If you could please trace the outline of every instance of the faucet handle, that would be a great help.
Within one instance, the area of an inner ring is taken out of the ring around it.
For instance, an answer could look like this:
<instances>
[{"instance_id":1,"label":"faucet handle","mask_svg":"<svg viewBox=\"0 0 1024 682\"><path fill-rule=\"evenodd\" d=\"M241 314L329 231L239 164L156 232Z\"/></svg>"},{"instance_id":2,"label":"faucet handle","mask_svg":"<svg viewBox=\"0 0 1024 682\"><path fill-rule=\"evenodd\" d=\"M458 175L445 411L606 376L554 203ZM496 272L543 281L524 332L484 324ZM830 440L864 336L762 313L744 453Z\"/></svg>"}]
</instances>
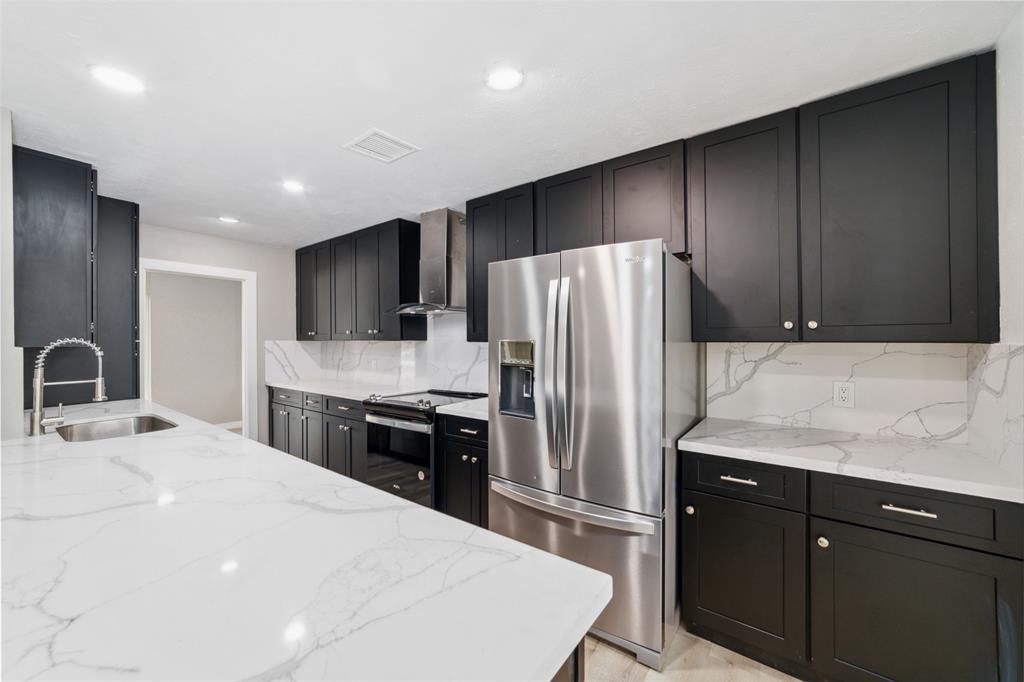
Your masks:
<instances>
[{"instance_id":1,"label":"faucet handle","mask_svg":"<svg viewBox=\"0 0 1024 682\"><path fill-rule=\"evenodd\" d=\"M57 417L61 419L65 418L64 417L63 412L63 406L62 402L58 402L58 408Z\"/></svg>"}]
</instances>

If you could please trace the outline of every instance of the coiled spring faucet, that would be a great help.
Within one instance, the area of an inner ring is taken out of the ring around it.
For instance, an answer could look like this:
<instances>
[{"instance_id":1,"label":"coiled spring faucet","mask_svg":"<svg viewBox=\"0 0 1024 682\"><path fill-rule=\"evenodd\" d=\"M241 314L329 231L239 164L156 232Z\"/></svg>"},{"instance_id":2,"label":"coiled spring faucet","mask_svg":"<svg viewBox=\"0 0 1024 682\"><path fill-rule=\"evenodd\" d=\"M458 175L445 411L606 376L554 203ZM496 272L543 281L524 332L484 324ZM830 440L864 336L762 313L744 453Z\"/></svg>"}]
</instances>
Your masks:
<instances>
[{"instance_id":1,"label":"coiled spring faucet","mask_svg":"<svg viewBox=\"0 0 1024 682\"><path fill-rule=\"evenodd\" d=\"M33 408L31 413L30 436L42 436L47 426L56 426L64 423L62 404L58 404L58 415L46 418L43 403L44 386L94 383L95 387L93 402L107 401L103 373L103 351L99 346L81 338L64 338L53 341L41 350L36 357L33 375ZM46 358L51 351L58 347L78 346L91 348L97 358L97 375L95 379L45 382L44 377Z\"/></svg>"}]
</instances>

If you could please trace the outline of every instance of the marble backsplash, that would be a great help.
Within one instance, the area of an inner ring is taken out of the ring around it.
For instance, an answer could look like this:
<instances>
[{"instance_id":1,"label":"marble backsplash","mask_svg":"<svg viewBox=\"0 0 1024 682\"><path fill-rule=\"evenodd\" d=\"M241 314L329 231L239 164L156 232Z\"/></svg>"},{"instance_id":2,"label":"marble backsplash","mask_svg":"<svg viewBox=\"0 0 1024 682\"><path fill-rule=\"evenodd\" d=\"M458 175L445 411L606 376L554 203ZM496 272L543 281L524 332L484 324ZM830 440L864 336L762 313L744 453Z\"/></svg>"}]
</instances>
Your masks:
<instances>
[{"instance_id":1,"label":"marble backsplash","mask_svg":"<svg viewBox=\"0 0 1024 682\"><path fill-rule=\"evenodd\" d=\"M294 381L298 379L336 380L392 386L398 389L411 386L486 392L488 384L487 359L487 343L466 342L466 317L461 312L429 317L428 322L428 341L266 341L265 377L267 383Z\"/></svg>"},{"instance_id":2,"label":"marble backsplash","mask_svg":"<svg viewBox=\"0 0 1024 682\"><path fill-rule=\"evenodd\" d=\"M709 343L707 347L707 416L895 436L904 436L967 444L995 460L1010 455L1024 461L1024 345L855 343L843 344L751 343ZM832 405L833 381L850 381L855 383L855 406L847 409Z\"/></svg>"}]
</instances>

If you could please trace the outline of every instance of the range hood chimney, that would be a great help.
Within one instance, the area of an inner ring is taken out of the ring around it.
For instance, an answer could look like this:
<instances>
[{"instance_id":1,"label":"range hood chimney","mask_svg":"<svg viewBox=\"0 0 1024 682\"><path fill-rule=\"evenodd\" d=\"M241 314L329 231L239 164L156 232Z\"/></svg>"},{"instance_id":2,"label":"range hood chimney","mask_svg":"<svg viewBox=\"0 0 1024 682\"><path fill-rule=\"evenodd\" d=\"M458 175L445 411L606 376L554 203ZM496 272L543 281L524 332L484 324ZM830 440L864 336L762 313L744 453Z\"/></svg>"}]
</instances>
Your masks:
<instances>
[{"instance_id":1,"label":"range hood chimney","mask_svg":"<svg viewBox=\"0 0 1024 682\"><path fill-rule=\"evenodd\" d=\"M466 219L464 214L444 208L421 213L420 232L420 256L419 269L420 301L413 303L405 303L396 307L393 312L406 315L427 315L451 312L466 312Z\"/></svg>"}]
</instances>

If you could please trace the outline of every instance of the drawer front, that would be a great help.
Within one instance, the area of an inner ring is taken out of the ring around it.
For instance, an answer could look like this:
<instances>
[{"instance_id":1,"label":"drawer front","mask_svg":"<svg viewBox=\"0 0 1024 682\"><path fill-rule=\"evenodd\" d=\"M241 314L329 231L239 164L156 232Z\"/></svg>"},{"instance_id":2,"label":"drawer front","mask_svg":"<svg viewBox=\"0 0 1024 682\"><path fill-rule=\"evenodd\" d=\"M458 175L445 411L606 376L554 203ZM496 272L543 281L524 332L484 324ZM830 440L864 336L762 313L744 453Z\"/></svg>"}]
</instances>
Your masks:
<instances>
[{"instance_id":1,"label":"drawer front","mask_svg":"<svg viewBox=\"0 0 1024 682\"><path fill-rule=\"evenodd\" d=\"M443 415L444 423L444 432L447 436L483 442L487 443L488 435L488 423L484 421L459 417L451 415Z\"/></svg>"},{"instance_id":2,"label":"drawer front","mask_svg":"<svg viewBox=\"0 0 1024 682\"><path fill-rule=\"evenodd\" d=\"M685 484L688 489L709 492L727 497L798 511L805 511L807 506L806 488L807 484L806 472L802 470L703 454L685 453L684 467Z\"/></svg>"},{"instance_id":3,"label":"drawer front","mask_svg":"<svg viewBox=\"0 0 1024 682\"><path fill-rule=\"evenodd\" d=\"M302 407L303 394L302 392L290 389L281 389L274 387L272 401L283 404L298 407Z\"/></svg>"},{"instance_id":4,"label":"drawer front","mask_svg":"<svg viewBox=\"0 0 1024 682\"><path fill-rule=\"evenodd\" d=\"M970 548L978 549L1020 558L1024 553L1022 542L1022 505L1006 502L900 485L821 473L811 473L811 513L817 516L836 519Z\"/></svg>"},{"instance_id":5,"label":"drawer front","mask_svg":"<svg viewBox=\"0 0 1024 682\"><path fill-rule=\"evenodd\" d=\"M324 398L321 394L307 393L303 393L302 405L303 409L319 412L323 412L324 402Z\"/></svg>"},{"instance_id":6,"label":"drawer front","mask_svg":"<svg viewBox=\"0 0 1024 682\"><path fill-rule=\"evenodd\" d=\"M326 396L324 412L330 414L346 418L363 419L364 413L362 401Z\"/></svg>"}]
</instances>

